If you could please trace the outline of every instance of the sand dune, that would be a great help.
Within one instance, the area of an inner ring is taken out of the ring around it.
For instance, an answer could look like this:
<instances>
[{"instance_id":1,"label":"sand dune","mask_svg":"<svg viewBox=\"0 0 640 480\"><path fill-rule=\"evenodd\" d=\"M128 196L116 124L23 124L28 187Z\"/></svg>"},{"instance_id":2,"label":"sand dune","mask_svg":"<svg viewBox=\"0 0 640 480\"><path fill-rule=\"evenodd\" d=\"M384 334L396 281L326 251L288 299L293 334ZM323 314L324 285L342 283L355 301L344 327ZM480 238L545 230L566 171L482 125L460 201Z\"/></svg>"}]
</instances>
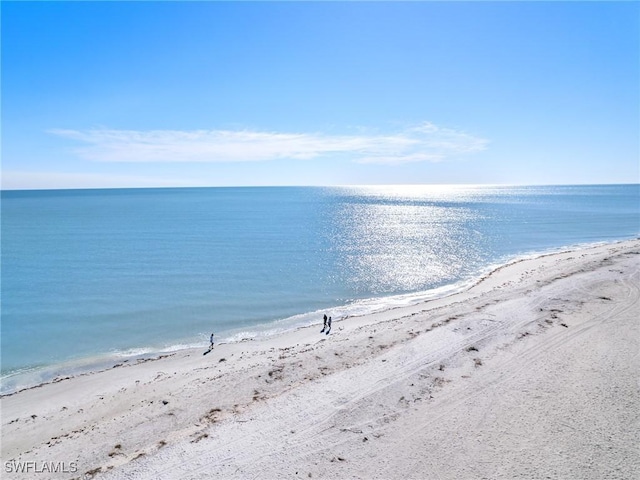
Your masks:
<instances>
[{"instance_id":1,"label":"sand dune","mask_svg":"<svg viewBox=\"0 0 640 480\"><path fill-rule=\"evenodd\" d=\"M232 478L493 479L498 478L627 479L640 477L640 354L640 241L636 240L548 255L512 263L493 272L468 291L437 300L362 317L335 319L330 336L320 334L320 324L266 340L217 345L209 355L193 349L150 361L126 362L117 368L52 383L1 398L3 478L61 478L149 479Z\"/></svg>"}]
</instances>

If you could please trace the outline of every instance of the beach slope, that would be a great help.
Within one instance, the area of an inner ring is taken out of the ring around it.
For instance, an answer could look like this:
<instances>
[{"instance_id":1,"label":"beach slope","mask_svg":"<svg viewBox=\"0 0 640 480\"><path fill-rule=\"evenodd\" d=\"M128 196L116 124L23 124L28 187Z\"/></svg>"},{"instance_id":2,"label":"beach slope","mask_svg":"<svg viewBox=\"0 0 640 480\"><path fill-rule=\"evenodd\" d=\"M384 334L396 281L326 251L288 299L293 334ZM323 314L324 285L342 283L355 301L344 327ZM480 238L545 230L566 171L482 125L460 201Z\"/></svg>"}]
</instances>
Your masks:
<instances>
[{"instance_id":1,"label":"beach slope","mask_svg":"<svg viewBox=\"0 0 640 480\"><path fill-rule=\"evenodd\" d=\"M3 478L103 478L108 479L293 478L432 479L633 478L640 476L640 241L635 240L522 259L495 270L466 291L437 300L360 317L335 319L330 335L320 334L320 324L263 340L218 345L206 356L204 347L145 361L127 362L105 371L64 379L1 398Z\"/></svg>"}]
</instances>

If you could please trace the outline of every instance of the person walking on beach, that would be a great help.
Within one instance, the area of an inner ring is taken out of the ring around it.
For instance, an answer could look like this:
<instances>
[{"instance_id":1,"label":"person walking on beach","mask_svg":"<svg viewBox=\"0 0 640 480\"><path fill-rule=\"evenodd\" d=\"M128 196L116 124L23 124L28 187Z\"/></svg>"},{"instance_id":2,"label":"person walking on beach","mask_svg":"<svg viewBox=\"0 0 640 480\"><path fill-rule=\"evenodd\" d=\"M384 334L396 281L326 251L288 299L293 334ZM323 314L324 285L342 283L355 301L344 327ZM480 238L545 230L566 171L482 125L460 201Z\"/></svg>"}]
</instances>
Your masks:
<instances>
[{"instance_id":1,"label":"person walking on beach","mask_svg":"<svg viewBox=\"0 0 640 480\"><path fill-rule=\"evenodd\" d=\"M204 352L203 355L206 355L212 351L214 346L214 333L212 332L210 336L210 345L209 349Z\"/></svg>"},{"instance_id":2,"label":"person walking on beach","mask_svg":"<svg viewBox=\"0 0 640 480\"><path fill-rule=\"evenodd\" d=\"M326 324L327 328L326 333L327 336L330 332L331 328L332 319L333 318L329 317Z\"/></svg>"},{"instance_id":3,"label":"person walking on beach","mask_svg":"<svg viewBox=\"0 0 640 480\"><path fill-rule=\"evenodd\" d=\"M325 313L324 318L324 322L323 327L320 333L324 333L327 326L327 316Z\"/></svg>"}]
</instances>

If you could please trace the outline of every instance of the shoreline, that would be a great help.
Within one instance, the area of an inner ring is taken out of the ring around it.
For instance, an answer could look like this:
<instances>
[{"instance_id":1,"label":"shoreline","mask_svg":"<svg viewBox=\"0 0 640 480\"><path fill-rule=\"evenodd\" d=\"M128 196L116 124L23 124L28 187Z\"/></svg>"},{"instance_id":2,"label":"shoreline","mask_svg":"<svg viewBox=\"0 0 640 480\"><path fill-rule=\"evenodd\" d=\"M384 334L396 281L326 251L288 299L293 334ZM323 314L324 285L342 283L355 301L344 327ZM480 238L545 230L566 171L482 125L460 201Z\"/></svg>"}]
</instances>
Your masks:
<instances>
[{"instance_id":1,"label":"shoreline","mask_svg":"<svg viewBox=\"0 0 640 480\"><path fill-rule=\"evenodd\" d=\"M0 398L53 383L102 372L115 368L133 365L137 363L157 360L165 357L206 348L207 340L202 340L202 346L196 346L195 339L186 346L182 344L170 345L161 348L137 347L129 349L135 351L145 351L145 353L110 352L93 357L82 357L39 367L25 367L20 371L8 373L0 380ZM429 290L383 297L360 299L355 302L378 303L387 303L385 307L377 307L365 313L348 314L333 318L341 320L375 314L418 305L462 293L467 291L502 269L516 263L562 253L633 241L633 238L606 242L583 243L570 246L556 247L544 251L524 253L486 266L474 277L460 280L452 284L443 285ZM320 318L321 311L299 314L289 318L272 321L266 324L254 325L252 330L244 328L242 333L232 329L230 335L223 336L220 340L222 344L234 344L247 341L260 341L276 336L286 334L299 329L318 325L320 321L298 325L294 324L288 327L276 327L276 324L289 321L294 318L316 314ZM35 376L41 380L27 381L5 390L4 384ZM346 304L324 310L328 311L348 310L354 304ZM406 303L398 305L389 305L389 301L407 298L411 299Z\"/></svg>"},{"instance_id":2,"label":"shoreline","mask_svg":"<svg viewBox=\"0 0 640 480\"><path fill-rule=\"evenodd\" d=\"M52 462L74 471L40 472L37 478L199 478L204 474L226 478L438 478L545 478L603 478L616 472L619 478L631 478L640 472L638 417L631 406L639 404L637 387L640 289L640 240L634 239L514 260L493 270L464 291L421 303L335 321L330 335L321 335L317 324L254 341L219 344L205 357L201 348L179 351L153 361L144 361L46 384L1 397L3 469L7 478L25 478L7 468L7 462L32 462L39 468Z\"/></svg>"}]
</instances>

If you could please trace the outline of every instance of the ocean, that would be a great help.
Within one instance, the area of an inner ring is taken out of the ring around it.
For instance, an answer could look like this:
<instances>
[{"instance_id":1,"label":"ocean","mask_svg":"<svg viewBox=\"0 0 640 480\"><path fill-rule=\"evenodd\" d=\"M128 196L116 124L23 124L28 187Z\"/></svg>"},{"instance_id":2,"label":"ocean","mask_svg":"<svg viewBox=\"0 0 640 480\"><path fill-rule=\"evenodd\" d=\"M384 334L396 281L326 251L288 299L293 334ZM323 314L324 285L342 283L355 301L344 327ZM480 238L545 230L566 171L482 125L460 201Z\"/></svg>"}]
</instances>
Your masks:
<instances>
[{"instance_id":1,"label":"ocean","mask_svg":"<svg viewBox=\"0 0 640 480\"><path fill-rule=\"evenodd\" d=\"M1 192L1 394L61 376L106 367L123 360L196 346L205 347L212 331L220 343L259 337L319 322L325 313L336 319L409 304L461 290L495 267L516 258L588 244L635 238L640 235L640 184L626 185L557 186L383 186L203 188L7 191Z\"/></svg>"}]
</instances>

